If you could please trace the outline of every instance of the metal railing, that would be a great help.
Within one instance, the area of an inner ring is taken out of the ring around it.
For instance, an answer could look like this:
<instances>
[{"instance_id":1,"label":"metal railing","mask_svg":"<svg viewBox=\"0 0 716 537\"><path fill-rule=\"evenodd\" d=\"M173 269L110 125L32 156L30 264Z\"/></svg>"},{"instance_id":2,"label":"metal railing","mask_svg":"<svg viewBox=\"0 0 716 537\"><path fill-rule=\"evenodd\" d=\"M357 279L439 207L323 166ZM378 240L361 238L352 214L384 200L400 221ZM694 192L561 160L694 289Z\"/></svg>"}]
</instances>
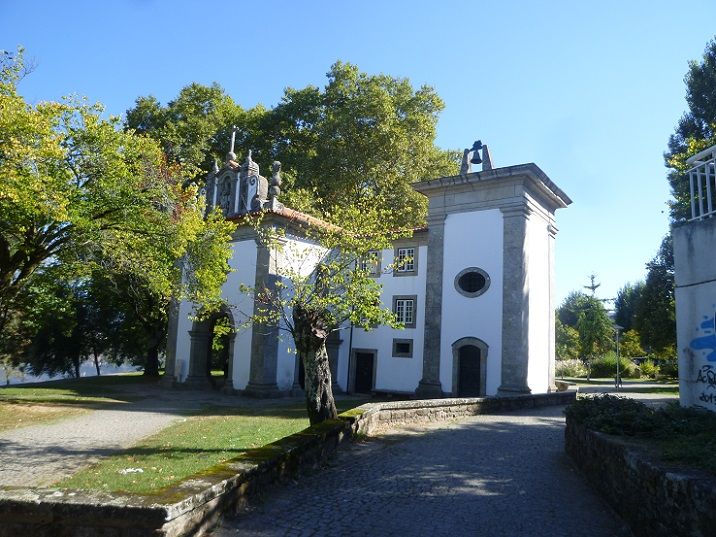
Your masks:
<instances>
[{"instance_id":1,"label":"metal railing","mask_svg":"<svg viewBox=\"0 0 716 537\"><path fill-rule=\"evenodd\" d=\"M699 220L716 215L716 145L698 153L687 160L688 164L696 164L692 168L688 170L690 186L691 216L691 220Z\"/></svg>"}]
</instances>

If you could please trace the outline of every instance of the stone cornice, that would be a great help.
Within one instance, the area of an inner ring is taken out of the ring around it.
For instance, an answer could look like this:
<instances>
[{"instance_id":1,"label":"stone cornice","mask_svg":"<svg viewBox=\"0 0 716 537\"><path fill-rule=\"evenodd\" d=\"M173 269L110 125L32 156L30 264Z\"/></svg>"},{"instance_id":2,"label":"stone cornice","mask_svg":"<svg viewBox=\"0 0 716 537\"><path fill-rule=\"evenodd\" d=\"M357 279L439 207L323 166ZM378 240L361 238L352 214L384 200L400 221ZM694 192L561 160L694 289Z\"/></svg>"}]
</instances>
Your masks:
<instances>
[{"instance_id":1,"label":"stone cornice","mask_svg":"<svg viewBox=\"0 0 716 537\"><path fill-rule=\"evenodd\" d=\"M506 186L510 184L524 184L551 205L551 209L565 208L573 202L561 189L557 187L541 169L535 163L529 163L460 175L444 177L412 184L414 189L430 198L436 197L449 191L454 192L468 191L491 186Z\"/></svg>"}]
</instances>

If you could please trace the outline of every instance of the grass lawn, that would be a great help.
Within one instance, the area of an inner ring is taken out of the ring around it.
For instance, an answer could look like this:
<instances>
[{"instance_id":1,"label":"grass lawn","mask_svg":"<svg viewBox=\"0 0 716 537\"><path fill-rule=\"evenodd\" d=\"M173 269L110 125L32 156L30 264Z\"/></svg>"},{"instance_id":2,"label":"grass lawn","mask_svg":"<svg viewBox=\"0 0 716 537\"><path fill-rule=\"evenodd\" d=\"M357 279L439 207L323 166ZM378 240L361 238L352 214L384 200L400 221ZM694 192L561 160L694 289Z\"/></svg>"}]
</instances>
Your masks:
<instances>
[{"instance_id":1,"label":"grass lawn","mask_svg":"<svg viewBox=\"0 0 716 537\"><path fill-rule=\"evenodd\" d=\"M309 425L304 404L295 404L288 406L265 408L207 408L199 415L188 417L146 439L136 446L119 454L107 458L54 485L64 488L89 489L128 493L153 494L172 486L189 476L206 471L224 461L241 456L248 450L266 445L279 439L305 429ZM339 404L339 412L360 405L365 401L344 401Z\"/></svg>"},{"instance_id":2,"label":"grass lawn","mask_svg":"<svg viewBox=\"0 0 716 537\"><path fill-rule=\"evenodd\" d=\"M133 399L122 393L118 393L113 387L121 385L157 382L153 379L145 379L140 373L73 379L69 379L47 382L0 387L0 430L43 423L77 415L103 404L127 402Z\"/></svg>"}]
</instances>

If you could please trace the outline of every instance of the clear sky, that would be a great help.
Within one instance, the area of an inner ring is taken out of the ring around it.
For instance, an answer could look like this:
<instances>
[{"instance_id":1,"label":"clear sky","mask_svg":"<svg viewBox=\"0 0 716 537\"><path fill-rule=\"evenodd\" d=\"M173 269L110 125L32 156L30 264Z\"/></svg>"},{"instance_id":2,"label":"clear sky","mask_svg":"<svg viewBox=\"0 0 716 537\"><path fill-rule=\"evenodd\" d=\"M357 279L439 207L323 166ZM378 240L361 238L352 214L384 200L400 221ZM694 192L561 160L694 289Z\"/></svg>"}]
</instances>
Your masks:
<instances>
[{"instance_id":1,"label":"clear sky","mask_svg":"<svg viewBox=\"0 0 716 537\"><path fill-rule=\"evenodd\" d=\"M109 113L122 115L139 95L153 94L164 104L189 82L220 83L236 101L246 107L277 104L286 86L324 85L330 65L338 59L356 64L364 71L410 78L414 85L431 84L447 104L439 122L437 142L441 147L463 149L479 138L489 146L496 167L534 161L575 201L568 209L558 212L556 300L587 283L592 272L602 284L598 296L612 298L624 283L644 278L644 264L654 255L668 227L667 206L669 192L662 155L670 133L686 107L683 78L689 60L699 59L716 32L716 1L611 0L394 1L226 1L150 0L78 1L0 0L0 48L13 50L19 44L37 64L36 70L21 83L20 90L31 103L77 93L105 104Z\"/></svg>"}]
</instances>

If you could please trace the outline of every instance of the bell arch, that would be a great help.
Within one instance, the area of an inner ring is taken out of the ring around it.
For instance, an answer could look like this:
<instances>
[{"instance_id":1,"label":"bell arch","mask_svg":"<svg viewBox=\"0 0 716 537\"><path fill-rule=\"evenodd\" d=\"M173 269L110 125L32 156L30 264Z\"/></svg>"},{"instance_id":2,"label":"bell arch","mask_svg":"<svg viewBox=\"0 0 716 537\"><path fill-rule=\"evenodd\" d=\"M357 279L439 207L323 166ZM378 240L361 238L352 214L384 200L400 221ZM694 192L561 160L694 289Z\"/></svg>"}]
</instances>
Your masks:
<instances>
[{"instance_id":1,"label":"bell arch","mask_svg":"<svg viewBox=\"0 0 716 537\"><path fill-rule=\"evenodd\" d=\"M486 385L487 361L489 346L481 339L474 337L463 337L452 344L453 361L452 376L452 394L456 397L481 397L486 395Z\"/></svg>"}]
</instances>

